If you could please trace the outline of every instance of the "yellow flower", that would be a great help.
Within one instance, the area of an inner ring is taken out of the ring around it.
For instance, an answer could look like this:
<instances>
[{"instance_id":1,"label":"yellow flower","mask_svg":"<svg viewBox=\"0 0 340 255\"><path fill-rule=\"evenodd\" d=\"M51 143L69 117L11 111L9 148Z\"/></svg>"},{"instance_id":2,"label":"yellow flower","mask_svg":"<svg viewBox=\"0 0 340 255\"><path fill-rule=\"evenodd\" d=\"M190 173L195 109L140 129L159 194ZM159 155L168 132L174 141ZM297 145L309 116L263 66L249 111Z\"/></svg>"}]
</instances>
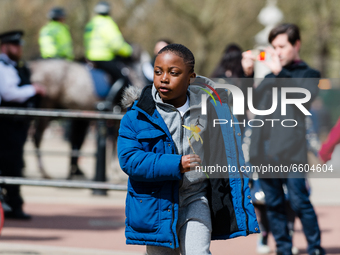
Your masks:
<instances>
[{"instance_id":1,"label":"yellow flower","mask_svg":"<svg viewBox=\"0 0 340 255\"><path fill-rule=\"evenodd\" d=\"M203 141L199 134L198 133L202 130L196 125L191 124L190 127L183 125L182 126L187 129L191 131L191 135L189 139L190 141L191 137L194 137L195 140L198 141L200 140L202 145L203 143Z\"/></svg>"}]
</instances>

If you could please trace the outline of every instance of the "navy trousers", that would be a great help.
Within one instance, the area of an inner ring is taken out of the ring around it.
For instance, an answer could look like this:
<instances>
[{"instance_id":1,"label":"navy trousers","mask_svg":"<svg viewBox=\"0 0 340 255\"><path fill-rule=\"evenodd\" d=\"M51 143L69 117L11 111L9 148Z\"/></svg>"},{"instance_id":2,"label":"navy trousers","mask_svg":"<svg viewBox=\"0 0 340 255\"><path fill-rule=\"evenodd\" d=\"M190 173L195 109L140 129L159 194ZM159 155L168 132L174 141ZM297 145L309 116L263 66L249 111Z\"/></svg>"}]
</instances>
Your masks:
<instances>
[{"instance_id":1,"label":"navy trousers","mask_svg":"<svg viewBox=\"0 0 340 255\"><path fill-rule=\"evenodd\" d=\"M291 255L292 242L287 225L287 218L285 210L285 195L282 186L283 182L287 185L289 202L292 208L300 219L302 224L304 233L308 243L308 253L311 254L317 250L324 254L324 250L320 247L320 231L314 209L309 199L309 194L306 187L305 178L291 178L281 179L261 178L260 180L261 186L265 194L265 198L267 209L267 215L271 231L275 239L278 253L285 255Z\"/></svg>"},{"instance_id":2,"label":"navy trousers","mask_svg":"<svg viewBox=\"0 0 340 255\"><path fill-rule=\"evenodd\" d=\"M29 120L25 118L19 117L13 118L9 118L1 117L0 120L0 176L17 177L22 177L22 170L24 166L23 154L23 150L24 146L26 140L29 127ZM20 193L20 185L1 185L7 191L5 197L5 202L14 210L21 209L23 204L23 200Z\"/></svg>"}]
</instances>

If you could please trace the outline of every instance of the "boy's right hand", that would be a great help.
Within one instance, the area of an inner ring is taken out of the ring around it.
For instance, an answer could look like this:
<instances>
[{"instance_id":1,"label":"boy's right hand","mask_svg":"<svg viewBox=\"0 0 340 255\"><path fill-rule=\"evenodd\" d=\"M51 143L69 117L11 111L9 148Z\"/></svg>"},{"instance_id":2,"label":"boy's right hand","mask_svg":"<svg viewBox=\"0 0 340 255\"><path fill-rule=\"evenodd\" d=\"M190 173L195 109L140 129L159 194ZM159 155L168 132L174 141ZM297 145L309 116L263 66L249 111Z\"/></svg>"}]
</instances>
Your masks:
<instances>
[{"instance_id":1,"label":"boy's right hand","mask_svg":"<svg viewBox=\"0 0 340 255\"><path fill-rule=\"evenodd\" d=\"M201 158L196 154L190 154L188 155L182 156L181 160L180 169L181 173L184 173L189 171L197 169L196 168L196 166L200 166L201 162Z\"/></svg>"}]
</instances>

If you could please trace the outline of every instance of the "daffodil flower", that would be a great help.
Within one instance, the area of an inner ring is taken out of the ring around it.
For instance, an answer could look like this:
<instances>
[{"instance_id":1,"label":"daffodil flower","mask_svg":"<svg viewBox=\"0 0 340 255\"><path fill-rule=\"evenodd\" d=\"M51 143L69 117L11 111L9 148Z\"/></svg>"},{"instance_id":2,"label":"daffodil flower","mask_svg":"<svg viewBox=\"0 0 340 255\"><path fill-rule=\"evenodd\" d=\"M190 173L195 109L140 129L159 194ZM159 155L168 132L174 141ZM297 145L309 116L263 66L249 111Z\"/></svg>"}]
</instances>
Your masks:
<instances>
[{"instance_id":1,"label":"daffodil flower","mask_svg":"<svg viewBox=\"0 0 340 255\"><path fill-rule=\"evenodd\" d=\"M191 135L189 139L189 137L187 137L189 145L192 150L194 154L196 154L190 140L193 136L195 140L198 141L200 140L202 145L203 143L203 141L199 134L198 133L202 130L196 125L191 124L190 127L183 125L182 126L187 129L191 131ZM205 172L206 177L209 178L209 175ZM200 166L202 166L201 163Z\"/></svg>"},{"instance_id":2,"label":"daffodil flower","mask_svg":"<svg viewBox=\"0 0 340 255\"><path fill-rule=\"evenodd\" d=\"M202 130L196 125L191 124L190 127L183 125L182 126L187 129L191 131L191 135L189 139L190 140L193 136L195 140L198 141L200 140L201 144L203 144L203 141L199 134L198 133Z\"/></svg>"}]
</instances>

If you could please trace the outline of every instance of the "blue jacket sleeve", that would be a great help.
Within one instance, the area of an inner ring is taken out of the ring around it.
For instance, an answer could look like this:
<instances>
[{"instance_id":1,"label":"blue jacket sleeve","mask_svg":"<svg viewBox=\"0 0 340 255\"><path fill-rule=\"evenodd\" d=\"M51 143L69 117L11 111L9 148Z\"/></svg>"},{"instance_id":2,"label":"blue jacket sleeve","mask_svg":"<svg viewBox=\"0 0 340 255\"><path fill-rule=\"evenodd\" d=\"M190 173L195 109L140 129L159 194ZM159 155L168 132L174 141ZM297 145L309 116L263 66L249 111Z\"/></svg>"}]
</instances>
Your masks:
<instances>
[{"instance_id":1,"label":"blue jacket sleeve","mask_svg":"<svg viewBox=\"0 0 340 255\"><path fill-rule=\"evenodd\" d=\"M137 140L136 135L132 122L127 113L123 118L121 122L118 139L118 156L120 165L123 171L131 178L137 181L151 182L169 180L181 180L183 175L180 170L181 155L171 154L165 154L149 152L144 151L140 142Z\"/></svg>"}]
</instances>

